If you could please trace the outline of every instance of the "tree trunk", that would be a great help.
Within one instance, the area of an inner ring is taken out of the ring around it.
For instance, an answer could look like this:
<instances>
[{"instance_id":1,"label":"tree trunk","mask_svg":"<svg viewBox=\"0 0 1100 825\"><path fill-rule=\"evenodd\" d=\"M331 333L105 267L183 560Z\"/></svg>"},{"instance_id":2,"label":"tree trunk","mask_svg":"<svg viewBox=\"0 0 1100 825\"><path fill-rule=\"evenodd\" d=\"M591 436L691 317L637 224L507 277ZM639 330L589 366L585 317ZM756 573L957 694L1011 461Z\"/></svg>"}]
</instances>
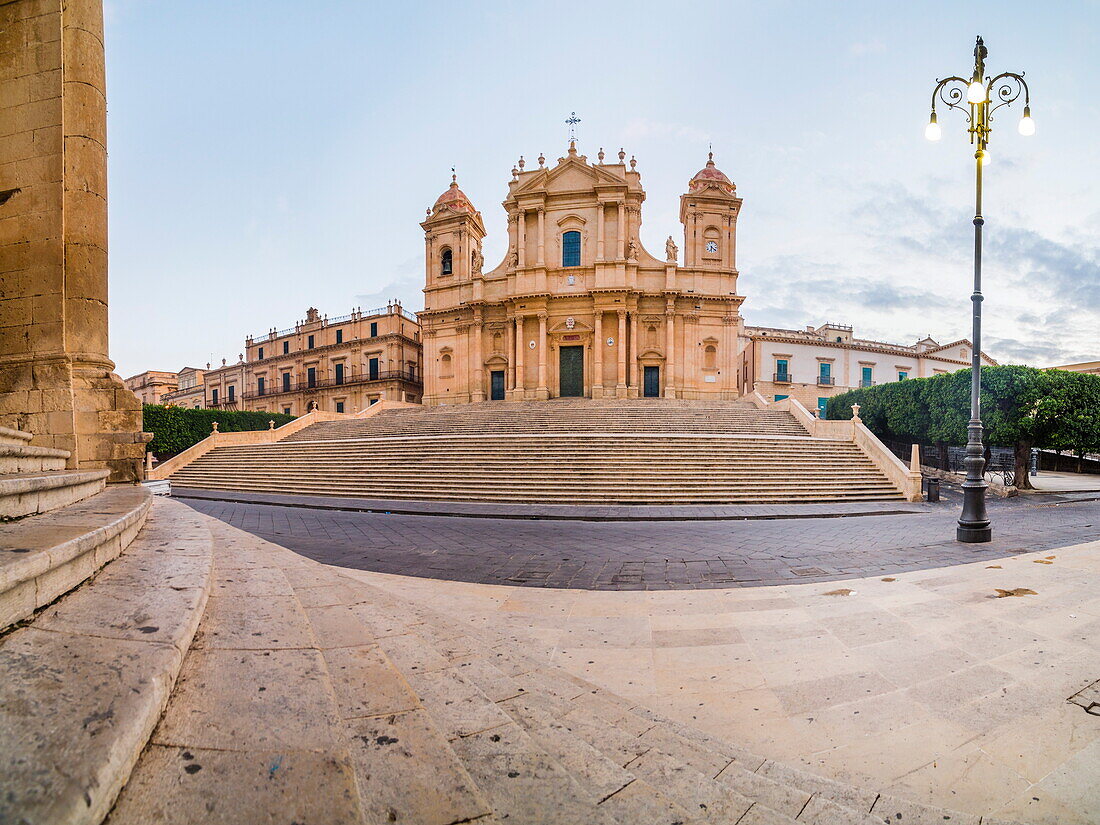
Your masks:
<instances>
[{"instance_id":1,"label":"tree trunk","mask_svg":"<svg viewBox=\"0 0 1100 825\"><path fill-rule=\"evenodd\" d=\"M1015 486L1019 489L1027 490L1034 489L1034 487L1030 480L1030 471L1032 443L1029 441L1018 441L1015 446Z\"/></svg>"}]
</instances>

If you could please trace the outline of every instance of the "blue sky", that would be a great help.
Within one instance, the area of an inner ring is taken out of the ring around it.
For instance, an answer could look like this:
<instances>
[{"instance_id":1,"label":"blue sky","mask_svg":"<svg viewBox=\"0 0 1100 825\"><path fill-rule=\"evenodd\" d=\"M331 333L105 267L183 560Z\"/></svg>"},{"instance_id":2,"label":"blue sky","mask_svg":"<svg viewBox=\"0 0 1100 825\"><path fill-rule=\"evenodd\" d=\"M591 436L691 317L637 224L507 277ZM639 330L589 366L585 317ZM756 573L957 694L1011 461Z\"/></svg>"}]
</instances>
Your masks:
<instances>
[{"instance_id":1,"label":"blue sky","mask_svg":"<svg viewBox=\"0 0 1100 825\"><path fill-rule=\"evenodd\" d=\"M578 149L594 160L599 147L636 156L647 192L641 242L659 253L668 234L679 237L678 198L713 142L716 160L744 197L738 236L739 289L747 323L798 326L830 321L853 324L861 337L909 343L928 333L942 342L968 336L974 163L960 114L943 114L943 141L923 139L934 78L970 72L974 35L987 39L990 71L1027 71L1038 134L1026 139L1015 132L1019 111L1005 110L994 128L986 186L986 349L999 360L1044 365L1100 358L1100 165L1093 156L1100 127L1097 3L634 2L618 4L291 2L106 0L110 162L111 347L121 375L236 359L245 335L292 325L312 305L333 316L400 298L411 310L422 307L423 214L449 182L451 165L485 220L487 269L505 255L503 200L514 161L564 155L570 111L580 116Z\"/></svg>"}]
</instances>

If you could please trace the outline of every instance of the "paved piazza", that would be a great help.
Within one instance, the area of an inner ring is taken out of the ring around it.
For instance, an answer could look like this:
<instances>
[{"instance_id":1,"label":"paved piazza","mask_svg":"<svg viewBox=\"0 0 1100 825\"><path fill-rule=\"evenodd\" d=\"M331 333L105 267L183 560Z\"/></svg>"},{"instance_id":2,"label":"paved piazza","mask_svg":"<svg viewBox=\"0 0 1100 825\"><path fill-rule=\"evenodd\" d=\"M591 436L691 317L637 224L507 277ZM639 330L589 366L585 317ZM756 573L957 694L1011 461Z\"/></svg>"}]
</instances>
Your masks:
<instances>
[{"instance_id":1,"label":"paved piazza","mask_svg":"<svg viewBox=\"0 0 1100 825\"><path fill-rule=\"evenodd\" d=\"M738 520L629 521L582 521L450 517L329 510L180 498L195 509L320 562L360 570L474 583L594 590L663 590L743 587L823 581L937 568L1049 549L1100 539L1100 503L1095 496L1037 496L989 502L996 540L986 545L963 545L952 540L959 506L949 491L948 500L936 505L864 504L861 516ZM782 507L787 515L821 514L820 506ZM858 508L834 506L838 515Z\"/></svg>"}]
</instances>

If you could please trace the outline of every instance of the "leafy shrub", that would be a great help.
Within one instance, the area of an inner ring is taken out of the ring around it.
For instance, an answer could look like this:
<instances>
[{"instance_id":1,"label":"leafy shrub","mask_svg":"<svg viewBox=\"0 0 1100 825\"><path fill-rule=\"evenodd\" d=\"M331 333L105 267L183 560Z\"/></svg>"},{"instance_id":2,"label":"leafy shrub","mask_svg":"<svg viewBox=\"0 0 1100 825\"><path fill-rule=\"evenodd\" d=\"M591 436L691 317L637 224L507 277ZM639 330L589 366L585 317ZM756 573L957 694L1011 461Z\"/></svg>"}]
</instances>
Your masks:
<instances>
[{"instance_id":1,"label":"leafy shrub","mask_svg":"<svg viewBox=\"0 0 1100 825\"><path fill-rule=\"evenodd\" d=\"M1014 448L1019 485L1030 488L1027 467L1032 447L1085 453L1100 450L1100 376L1067 371L1006 365L981 368L981 405L985 444ZM966 444L970 409L971 369L963 369L954 373L858 389L830 398L825 412L828 419L851 419L853 403L861 405L860 416L866 426L878 436L927 444Z\"/></svg>"},{"instance_id":2,"label":"leafy shrub","mask_svg":"<svg viewBox=\"0 0 1100 825\"><path fill-rule=\"evenodd\" d=\"M145 404L143 410L144 430L153 433L154 439L146 446L160 461L176 455L210 435L216 420L220 432L265 430L269 428L269 421L274 421L276 428L293 420L295 416L266 412L201 409L193 409Z\"/></svg>"}]
</instances>

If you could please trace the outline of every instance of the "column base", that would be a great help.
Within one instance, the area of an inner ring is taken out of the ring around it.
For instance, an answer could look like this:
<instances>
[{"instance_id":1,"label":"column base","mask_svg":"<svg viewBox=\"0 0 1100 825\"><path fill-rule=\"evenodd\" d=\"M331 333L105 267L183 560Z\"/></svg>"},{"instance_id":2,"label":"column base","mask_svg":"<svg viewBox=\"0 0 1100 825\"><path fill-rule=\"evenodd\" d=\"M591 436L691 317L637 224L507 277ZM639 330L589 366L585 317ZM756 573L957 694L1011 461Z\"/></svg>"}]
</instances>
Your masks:
<instances>
[{"instance_id":1,"label":"column base","mask_svg":"<svg viewBox=\"0 0 1100 825\"><path fill-rule=\"evenodd\" d=\"M592 385L591 394L591 398L596 399L600 399L605 397L605 389L602 384Z\"/></svg>"},{"instance_id":2,"label":"column base","mask_svg":"<svg viewBox=\"0 0 1100 825\"><path fill-rule=\"evenodd\" d=\"M615 398L627 398L627 388L625 384L620 384L615 386Z\"/></svg>"},{"instance_id":3,"label":"column base","mask_svg":"<svg viewBox=\"0 0 1100 825\"><path fill-rule=\"evenodd\" d=\"M547 388L543 387L538 387L535 392L535 399L542 401L549 399L549 392Z\"/></svg>"},{"instance_id":4,"label":"column base","mask_svg":"<svg viewBox=\"0 0 1100 825\"><path fill-rule=\"evenodd\" d=\"M664 390L663 397L673 399L677 397L675 389L667 386Z\"/></svg>"},{"instance_id":5,"label":"column base","mask_svg":"<svg viewBox=\"0 0 1100 825\"><path fill-rule=\"evenodd\" d=\"M481 402L486 400L484 392L475 392L472 396L472 402L476 403Z\"/></svg>"},{"instance_id":6,"label":"column base","mask_svg":"<svg viewBox=\"0 0 1100 825\"><path fill-rule=\"evenodd\" d=\"M979 527L965 527L960 524L957 528L956 540L960 542L967 543L983 543L991 541L992 535L992 531L991 526Z\"/></svg>"}]
</instances>

